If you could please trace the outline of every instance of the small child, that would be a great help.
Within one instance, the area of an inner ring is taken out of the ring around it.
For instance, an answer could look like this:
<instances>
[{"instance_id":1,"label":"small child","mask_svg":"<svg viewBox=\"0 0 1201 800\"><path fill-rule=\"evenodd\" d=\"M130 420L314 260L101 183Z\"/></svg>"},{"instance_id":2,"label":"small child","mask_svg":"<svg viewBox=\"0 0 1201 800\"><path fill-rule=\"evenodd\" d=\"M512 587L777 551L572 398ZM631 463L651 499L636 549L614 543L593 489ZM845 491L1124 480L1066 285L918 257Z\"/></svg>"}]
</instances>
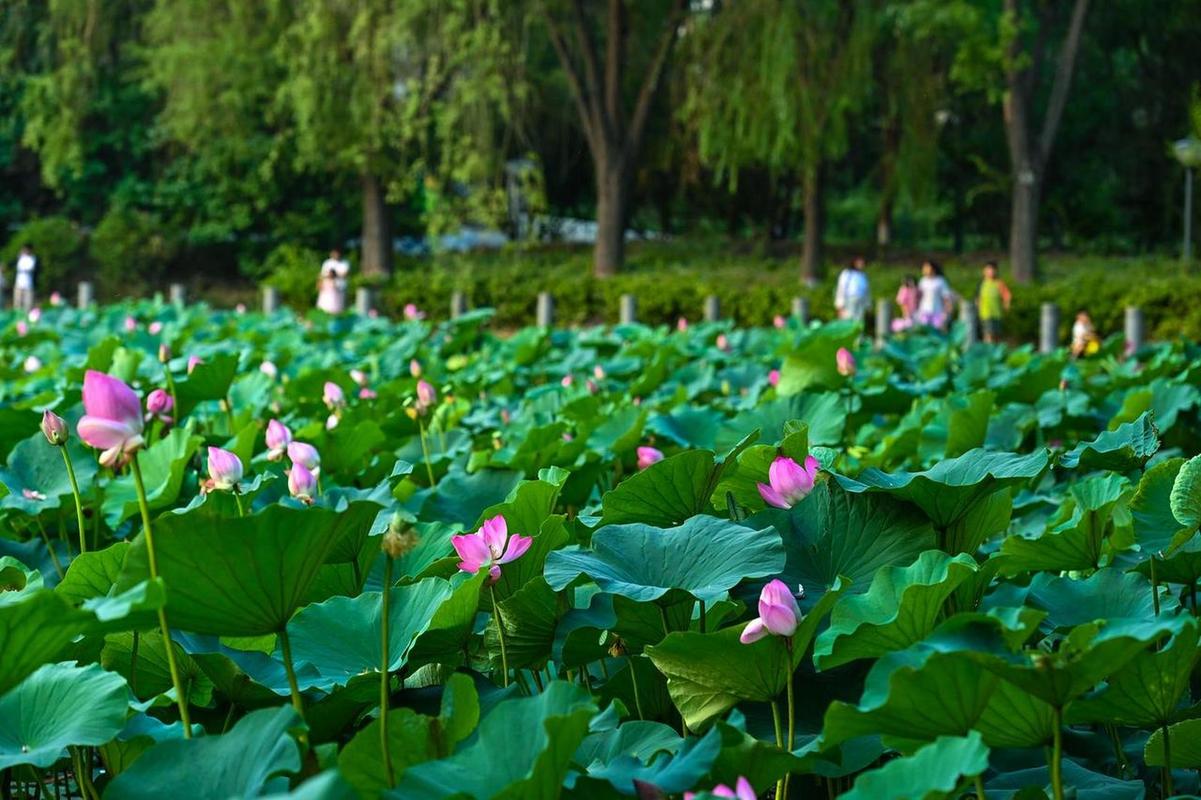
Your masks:
<instances>
[{"instance_id":1,"label":"small child","mask_svg":"<svg viewBox=\"0 0 1201 800\"><path fill-rule=\"evenodd\" d=\"M893 332L899 332L910 329L913 325L920 298L916 277L909 275L905 276L897 293L895 301L901 311L901 316L892 322Z\"/></svg>"},{"instance_id":2,"label":"small child","mask_svg":"<svg viewBox=\"0 0 1201 800\"><path fill-rule=\"evenodd\" d=\"M1095 354L1100 349L1100 341L1090 316L1087 312L1082 310L1077 315L1072 330L1071 354L1074 359Z\"/></svg>"},{"instance_id":3,"label":"small child","mask_svg":"<svg viewBox=\"0 0 1201 800\"><path fill-rule=\"evenodd\" d=\"M987 343L996 343L1000 336L1003 316L1010 308L1012 296L1008 287L998 276L998 267L996 262L988 261L982 269L982 279L977 292L977 304L983 340Z\"/></svg>"}]
</instances>

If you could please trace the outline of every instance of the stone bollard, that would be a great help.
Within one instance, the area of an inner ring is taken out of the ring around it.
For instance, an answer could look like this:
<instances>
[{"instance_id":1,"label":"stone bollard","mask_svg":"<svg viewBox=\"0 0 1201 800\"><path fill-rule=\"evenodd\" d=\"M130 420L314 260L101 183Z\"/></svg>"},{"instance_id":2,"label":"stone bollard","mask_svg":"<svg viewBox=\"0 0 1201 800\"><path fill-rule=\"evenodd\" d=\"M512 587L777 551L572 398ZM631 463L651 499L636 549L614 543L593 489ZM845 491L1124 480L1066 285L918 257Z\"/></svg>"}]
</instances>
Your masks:
<instances>
[{"instance_id":1,"label":"stone bollard","mask_svg":"<svg viewBox=\"0 0 1201 800\"><path fill-rule=\"evenodd\" d=\"M1145 344L1145 322L1143 313L1141 308L1128 305L1125 309L1125 355L1132 356Z\"/></svg>"},{"instance_id":2,"label":"stone bollard","mask_svg":"<svg viewBox=\"0 0 1201 800\"><path fill-rule=\"evenodd\" d=\"M180 283L171 283L169 289L169 298L171 303L176 306L183 306L187 303L186 296L186 287Z\"/></svg>"},{"instance_id":3,"label":"stone bollard","mask_svg":"<svg viewBox=\"0 0 1201 800\"><path fill-rule=\"evenodd\" d=\"M710 295L705 298L704 303L703 317L705 322L715 322L721 319L721 315L720 302L718 297L714 295Z\"/></svg>"},{"instance_id":4,"label":"stone bollard","mask_svg":"<svg viewBox=\"0 0 1201 800\"><path fill-rule=\"evenodd\" d=\"M547 328L553 327L555 314L553 296L548 292L539 292L537 296L536 307L536 326Z\"/></svg>"},{"instance_id":5,"label":"stone bollard","mask_svg":"<svg viewBox=\"0 0 1201 800\"><path fill-rule=\"evenodd\" d=\"M1042 303L1040 311L1039 344L1039 353L1051 353L1059 347L1059 326L1060 314L1058 306L1053 303Z\"/></svg>"},{"instance_id":6,"label":"stone bollard","mask_svg":"<svg viewBox=\"0 0 1201 800\"><path fill-rule=\"evenodd\" d=\"M876 300L875 331L876 346L882 348L891 334L893 304L886 298Z\"/></svg>"},{"instance_id":7,"label":"stone bollard","mask_svg":"<svg viewBox=\"0 0 1201 800\"><path fill-rule=\"evenodd\" d=\"M979 330L978 309L973 301L965 299L960 301L959 318L964 328L964 334L963 345L965 350L979 342Z\"/></svg>"},{"instance_id":8,"label":"stone bollard","mask_svg":"<svg viewBox=\"0 0 1201 800\"><path fill-rule=\"evenodd\" d=\"M808 298L802 297L794 297L792 300L792 316L797 319L801 327L807 327L810 320L810 304Z\"/></svg>"},{"instance_id":9,"label":"stone bollard","mask_svg":"<svg viewBox=\"0 0 1201 800\"><path fill-rule=\"evenodd\" d=\"M366 317L374 310L375 304L374 291L368 287L357 287L355 297L355 308L358 315Z\"/></svg>"},{"instance_id":10,"label":"stone bollard","mask_svg":"<svg viewBox=\"0 0 1201 800\"><path fill-rule=\"evenodd\" d=\"M77 298L77 308L81 310L89 308L94 303L94 293L93 284L88 281L82 281L78 283Z\"/></svg>"},{"instance_id":11,"label":"stone bollard","mask_svg":"<svg viewBox=\"0 0 1201 800\"><path fill-rule=\"evenodd\" d=\"M456 291L452 293L450 304L450 316L452 320L457 319L467 313L467 301L464 293L460 291Z\"/></svg>"},{"instance_id":12,"label":"stone bollard","mask_svg":"<svg viewBox=\"0 0 1201 800\"><path fill-rule=\"evenodd\" d=\"M636 313L637 305L635 296L631 294L624 294L620 296L619 307L619 320L620 324L632 324L636 322Z\"/></svg>"},{"instance_id":13,"label":"stone bollard","mask_svg":"<svg viewBox=\"0 0 1201 800\"><path fill-rule=\"evenodd\" d=\"M274 313L279 308L279 292L276 287L268 286L262 287L262 309L263 313L269 315Z\"/></svg>"}]
</instances>

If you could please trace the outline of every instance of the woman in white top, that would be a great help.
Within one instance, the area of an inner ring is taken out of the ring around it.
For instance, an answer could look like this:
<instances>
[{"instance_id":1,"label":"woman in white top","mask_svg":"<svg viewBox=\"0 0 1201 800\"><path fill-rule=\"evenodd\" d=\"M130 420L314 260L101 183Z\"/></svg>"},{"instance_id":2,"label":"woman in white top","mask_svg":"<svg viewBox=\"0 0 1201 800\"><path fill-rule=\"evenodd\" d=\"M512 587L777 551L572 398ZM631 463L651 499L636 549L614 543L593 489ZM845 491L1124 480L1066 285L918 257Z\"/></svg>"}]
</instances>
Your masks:
<instances>
[{"instance_id":1,"label":"woman in white top","mask_svg":"<svg viewBox=\"0 0 1201 800\"><path fill-rule=\"evenodd\" d=\"M916 317L919 323L944 330L950 317L954 301L954 293L943 275L941 267L935 262L927 260L922 266L922 276L918 282L919 300Z\"/></svg>"},{"instance_id":2,"label":"woman in white top","mask_svg":"<svg viewBox=\"0 0 1201 800\"><path fill-rule=\"evenodd\" d=\"M342 258L339 250L334 249L321 266L320 276L317 285L318 291L317 308L330 314L339 314L343 312L345 307L345 296L347 284L347 277L350 267L348 262Z\"/></svg>"},{"instance_id":3,"label":"woman in white top","mask_svg":"<svg viewBox=\"0 0 1201 800\"><path fill-rule=\"evenodd\" d=\"M864 268L866 263L862 257L855 257L839 275L835 295L835 307L840 319L852 319L863 322L871 302L869 281Z\"/></svg>"},{"instance_id":4,"label":"woman in white top","mask_svg":"<svg viewBox=\"0 0 1201 800\"><path fill-rule=\"evenodd\" d=\"M14 309L26 311L30 310L34 304L34 275L37 265L37 259L30 244L25 244L21 249L15 267L15 276L13 288L13 303Z\"/></svg>"}]
</instances>

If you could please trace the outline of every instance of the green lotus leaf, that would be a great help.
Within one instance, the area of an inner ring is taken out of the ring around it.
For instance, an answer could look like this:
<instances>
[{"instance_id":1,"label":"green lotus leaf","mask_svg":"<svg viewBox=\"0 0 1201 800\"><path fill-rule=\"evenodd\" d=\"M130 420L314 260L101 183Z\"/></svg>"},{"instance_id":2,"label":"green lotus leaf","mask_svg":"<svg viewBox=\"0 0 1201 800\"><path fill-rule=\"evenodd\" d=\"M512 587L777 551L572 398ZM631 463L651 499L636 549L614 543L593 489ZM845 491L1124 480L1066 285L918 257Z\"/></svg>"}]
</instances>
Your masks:
<instances>
[{"instance_id":1,"label":"green lotus leaf","mask_svg":"<svg viewBox=\"0 0 1201 800\"><path fill-rule=\"evenodd\" d=\"M391 760L393 781L390 781L383 757L380 726L380 720L376 719L356 734L338 754L338 769L362 799L373 800L395 785L395 781L411 766L446 756L440 737L439 721L406 708L398 708L388 711L388 750Z\"/></svg>"},{"instance_id":2,"label":"green lotus leaf","mask_svg":"<svg viewBox=\"0 0 1201 800\"><path fill-rule=\"evenodd\" d=\"M457 664L462 658L465 645L473 631L481 596L481 590L487 575L483 570L474 575L454 578L450 581L454 588L450 597L442 603L434 615L427 630L418 636L409 652L409 664L411 669L431 663Z\"/></svg>"},{"instance_id":3,"label":"green lotus leaf","mask_svg":"<svg viewBox=\"0 0 1201 800\"><path fill-rule=\"evenodd\" d=\"M466 529L476 524L485 510L505 501L522 480L520 471L484 469L471 474L454 469L439 481L434 491L422 505L419 517L424 520L458 524ZM425 474L419 468L415 474Z\"/></svg>"},{"instance_id":4,"label":"green lotus leaf","mask_svg":"<svg viewBox=\"0 0 1201 800\"><path fill-rule=\"evenodd\" d=\"M776 442L784 439L789 425L800 419L807 423L809 444L816 446L837 446L841 444L847 416L848 399L836 392L820 393L809 393L777 398L741 412L729 420L720 430L716 442L718 453L731 448L749 431L759 430L764 441Z\"/></svg>"},{"instance_id":5,"label":"green lotus leaf","mask_svg":"<svg viewBox=\"0 0 1201 800\"><path fill-rule=\"evenodd\" d=\"M153 698L166 693L173 688L162 637L160 631L154 630L138 634L136 660L134 656L134 634L129 632L106 634L98 660L104 668L124 677L135 694L140 698ZM212 702L213 684L196 661L178 643L173 641L174 655L181 680L190 703L197 706L207 706Z\"/></svg>"},{"instance_id":6,"label":"green lotus leaf","mask_svg":"<svg viewBox=\"0 0 1201 800\"><path fill-rule=\"evenodd\" d=\"M668 457L629 477L603 496L603 521L605 525L637 522L662 527L679 525L689 518L704 511L714 490L731 460L717 463L713 452L702 450L690 450Z\"/></svg>"},{"instance_id":7,"label":"green lotus leaf","mask_svg":"<svg viewBox=\"0 0 1201 800\"><path fill-rule=\"evenodd\" d=\"M1141 779L1125 780L1091 771L1072 760L1065 758L1062 763L1062 782L1065 787L1071 787L1077 800L1143 800L1147 793L1145 784ZM1022 800L1051 796L1049 771L1046 765L1003 773L992 778L988 784L989 792Z\"/></svg>"},{"instance_id":8,"label":"green lotus leaf","mask_svg":"<svg viewBox=\"0 0 1201 800\"><path fill-rule=\"evenodd\" d=\"M551 656L555 637L557 621L563 612L559 596L542 578L535 578L504 600L498 600L505 637L507 659L510 668L542 668ZM485 642L494 668L500 668L502 664L500 644L495 625L491 624L485 634Z\"/></svg>"},{"instance_id":9,"label":"green lotus leaf","mask_svg":"<svg viewBox=\"0 0 1201 800\"><path fill-rule=\"evenodd\" d=\"M65 755L67 746L93 746L105 743L122 730L132 697L125 682L120 676L104 670L98 665L76 666L69 662L42 666L0 697L0 754L0 769L26 764L42 768L49 767Z\"/></svg>"},{"instance_id":10,"label":"green lotus leaf","mask_svg":"<svg viewBox=\"0 0 1201 800\"><path fill-rule=\"evenodd\" d=\"M1195 530L1201 527L1201 457L1194 457L1182 465L1176 477L1170 496L1170 507L1174 517L1183 528Z\"/></svg>"},{"instance_id":11,"label":"green lotus leaf","mask_svg":"<svg viewBox=\"0 0 1201 800\"><path fill-rule=\"evenodd\" d=\"M829 669L857 659L879 657L891 651L904 649L933 630L943 611L944 603L961 582L977 569L976 561L967 553L952 557L938 551L926 551L909 567L890 566L879 569L866 593L849 597L833 608L829 627L817 638L814 656L820 670Z\"/></svg>"},{"instance_id":12,"label":"green lotus leaf","mask_svg":"<svg viewBox=\"0 0 1201 800\"><path fill-rule=\"evenodd\" d=\"M806 331L797 340L784 360L777 389L781 395L793 395L823 388L834 388L842 386L847 380L837 372L836 352L841 348L853 349L860 333L860 327L852 321L839 321Z\"/></svg>"},{"instance_id":13,"label":"green lotus leaf","mask_svg":"<svg viewBox=\"0 0 1201 800\"><path fill-rule=\"evenodd\" d=\"M937 415L921 427L918 449L919 457L926 462L944 458L953 458L984 445L988 428L989 417L993 409L994 397L992 391L982 390L970 394L949 396L942 401L942 407Z\"/></svg>"},{"instance_id":14,"label":"green lotus leaf","mask_svg":"<svg viewBox=\"0 0 1201 800\"><path fill-rule=\"evenodd\" d=\"M1190 769L1201 768L1201 719L1187 719L1167 727L1167 738L1171 752L1171 768L1176 769ZM1166 766L1164 730L1160 728L1152 732L1146 743L1144 751L1144 760L1147 765L1153 767L1161 767Z\"/></svg>"},{"instance_id":15,"label":"green lotus leaf","mask_svg":"<svg viewBox=\"0 0 1201 800\"><path fill-rule=\"evenodd\" d=\"M660 752L645 761L632 753L620 753L603 764L593 764L587 767L587 773L590 777L607 780L612 786L625 795L636 795L640 784L656 787L661 792L675 794L693 786L709 772L722 747L722 736L718 730L712 729L702 737L690 739L677 747L677 751L669 754Z\"/></svg>"},{"instance_id":16,"label":"green lotus leaf","mask_svg":"<svg viewBox=\"0 0 1201 800\"><path fill-rule=\"evenodd\" d=\"M124 772L114 778L105 791L105 800L137 800L168 797L253 797L269 792L287 791L287 775L298 773L301 766L300 752L293 733L303 727L299 715L289 706L251 712L237 722L228 733L160 742L146 751Z\"/></svg>"},{"instance_id":17,"label":"green lotus leaf","mask_svg":"<svg viewBox=\"0 0 1201 800\"><path fill-rule=\"evenodd\" d=\"M589 720L596 711L592 698L583 688L561 681L553 681L536 696L503 700L482 719L475 739L450 757L415 765L406 770L395 790L383 793L385 797L408 800L462 796L538 800L551 800L560 796L562 785L573 755L587 733ZM493 758L495 753L504 753L504 759ZM489 764L489 769L479 769L478 764Z\"/></svg>"},{"instance_id":18,"label":"green lotus leaf","mask_svg":"<svg viewBox=\"0 0 1201 800\"><path fill-rule=\"evenodd\" d=\"M1124 472L1143 467L1159 448L1160 442L1157 429L1149 413L1144 413L1133 422L1123 423L1116 428L1102 433L1092 441L1082 442L1059 459L1059 464L1066 469L1078 469L1082 471L1099 470L1109 470Z\"/></svg>"},{"instance_id":19,"label":"green lotus leaf","mask_svg":"<svg viewBox=\"0 0 1201 800\"><path fill-rule=\"evenodd\" d=\"M296 664L309 664L329 682L323 688L346 684L353 676L379 670L382 657L381 646L382 592L366 592L355 597L336 597L301 609L286 623ZM391 589L389 607L389 671L399 670L406 663L409 650L419 635L427 630L440 607L452 594L452 583L436 578L428 579Z\"/></svg>"},{"instance_id":20,"label":"green lotus leaf","mask_svg":"<svg viewBox=\"0 0 1201 800\"><path fill-rule=\"evenodd\" d=\"M257 636L281 631L294 611L303 603L310 584L338 543L339 513L317 507L304 509L274 506L246 517L225 520L187 514L166 514L154 522L154 531L158 570L167 587L167 615L171 626L192 632L231 636ZM145 538L139 535L128 552L118 588L123 589L149 576Z\"/></svg>"},{"instance_id":21,"label":"green lotus leaf","mask_svg":"<svg viewBox=\"0 0 1201 800\"><path fill-rule=\"evenodd\" d=\"M92 623L87 614L76 610L51 589L41 589L18 597L14 602L0 602L0 692L6 692L41 665L56 658L75 637L89 628ZM0 593L0 599L10 593Z\"/></svg>"},{"instance_id":22,"label":"green lotus leaf","mask_svg":"<svg viewBox=\"0 0 1201 800\"><path fill-rule=\"evenodd\" d=\"M702 406L680 405L665 413L651 416L647 424L647 430L671 440L684 447L712 450L716 447L718 433L726 417L718 410Z\"/></svg>"},{"instance_id":23,"label":"green lotus leaf","mask_svg":"<svg viewBox=\"0 0 1201 800\"><path fill-rule=\"evenodd\" d=\"M229 395L231 385L237 372L238 356L232 353L215 353L206 356L190 370L190 374L175 379L176 406L180 417L188 415L197 404L206 401L223 400Z\"/></svg>"},{"instance_id":24,"label":"green lotus leaf","mask_svg":"<svg viewBox=\"0 0 1201 800\"><path fill-rule=\"evenodd\" d=\"M293 790L280 793L274 793L261 796L266 800L357 800L360 796L352 786L341 776L337 770L329 770L309 779Z\"/></svg>"},{"instance_id":25,"label":"green lotus leaf","mask_svg":"<svg viewBox=\"0 0 1201 800\"><path fill-rule=\"evenodd\" d=\"M571 547L553 552L546 559L545 576L552 589L560 591L582 575L587 575L604 591L642 602L657 601L673 589L682 590L703 601L717 600L744 579L767 577L779 573L784 567L784 551L778 536L769 531L756 531L715 517L697 516L674 528L661 529L642 524L612 525L600 529L592 536L591 549Z\"/></svg>"},{"instance_id":26,"label":"green lotus leaf","mask_svg":"<svg viewBox=\"0 0 1201 800\"><path fill-rule=\"evenodd\" d=\"M855 781L853 788L841 796L846 800L927 800L956 796L958 787L966 780L980 774L988 768L989 749L978 732L973 731L962 737L942 737L918 750L912 755L892 760L882 767L862 774Z\"/></svg>"},{"instance_id":27,"label":"green lotus leaf","mask_svg":"<svg viewBox=\"0 0 1201 800\"><path fill-rule=\"evenodd\" d=\"M1152 620L1157 615L1150 582L1138 574L1126 573L1114 568L1105 568L1097 571L1086 578L1079 579L1042 573L1035 576L1031 582L1029 596L1032 604L1047 611L1047 622L1054 627L1067 628L1094 621L1137 620ZM1173 615L1180 604L1170 593L1164 592L1160 599L1160 612Z\"/></svg>"},{"instance_id":28,"label":"green lotus leaf","mask_svg":"<svg viewBox=\"0 0 1201 800\"><path fill-rule=\"evenodd\" d=\"M192 435L190 428L175 428L165 437L139 453L137 457L143 474L149 507L154 511L170 507L178 498L183 485L184 471L203 440L198 436ZM105 489L102 508L105 520L110 527L115 528L124 521L138 514L138 498L132 474L127 474L110 482Z\"/></svg>"},{"instance_id":29,"label":"green lotus leaf","mask_svg":"<svg viewBox=\"0 0 1201 800\"><path fill-rule=\"evenodd\" d=\"M64 498L72 494L72 489L60 449L49 444L41 431L20 441L9 454L5 466L0 468L0 484L9 492L0 499L0 509L16 509L35 516L45 511L59 508L64 505ZM91 489L98 467L92 452L81 443L77 436L71 436L66 446L71 457L81 493L86 495ZM65 502L73 508L73 499Z\"/></svg>"}]
</instances>

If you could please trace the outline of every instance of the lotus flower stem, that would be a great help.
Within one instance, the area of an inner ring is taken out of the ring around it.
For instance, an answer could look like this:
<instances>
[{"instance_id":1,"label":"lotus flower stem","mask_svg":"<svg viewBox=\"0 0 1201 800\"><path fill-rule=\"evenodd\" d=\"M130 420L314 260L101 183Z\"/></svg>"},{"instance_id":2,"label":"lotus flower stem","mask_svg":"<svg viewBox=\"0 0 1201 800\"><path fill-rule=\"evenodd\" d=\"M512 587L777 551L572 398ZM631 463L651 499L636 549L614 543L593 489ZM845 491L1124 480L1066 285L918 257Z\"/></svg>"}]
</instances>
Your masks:
<instances>
[{"instance_id":1,"label":"lotus flower stem","mask_svg":"<svg viewBox=\"0 0 1201 800\"><path fill-rule=\"evenodd\" d=\"M777 701L773 699L771 702L771 707L776 743L778 747L783 748L784 743L779 705ZM785 782L782 776L777 782L776 786L775 797L782 798L785 790L784 786Z\"/></svg>"},{"instance_id":2,"label":"lotus flower stem","mask_svg":"<svg viewBox=\"0 0 1201 800\"><path fill-rule=\"evenodd\" d=\"M87 552L86 537L85 533L86 525L79 488L72 461L66 446L60 447L74 498L79 534L80 554Z\"/></svg>"},{"instance_id":3,"label":"lotus flower stem","mask_svg":"<svg viewBox=\"0 0 1201 800\"><path fill-rule=\"evenodd\" d=\"M1049 765L1050 776L1053 794L1053 800L1063 800L1062 769L1062 709L1056 706L1053 710L1053 743L1051 759Z\"/></svg>"},{"instance_id":4,"label":"lotus flower stem","mask_svg":"<svg viewBox=\"0 0 1201 800\"><path fill-rule=\"evenodd\" d=\"M39 519L34 517L35 525L40 535L43 540L55 569L60 579L65 576L65 572L53 547L47 532Z\"/></svg>"},{"instance_id":5,"label":"lotus flower stem","mask_svg":"<svg viewBox=\"0 0 1201 800\"><path fill-rule=\"evenodd\" d=\"M699 606L699 632L704 633L706 632L706 604L704 600L698 600Z\"/></svg>"},{"instance_id":6,"label":"lotus flower stem","mask_svg":"<svg viewBox=\"0 0 1201 800\"><path fill-rule=\"evenodd\" d=\"M187 697L183 690L173 648L170 632L164 608L160 606L158 615L165 653L180 715L185 739L191 739L191 728ZM158 579L157 559L154 546L150 513L144 483L137 453L132 458L131 465L145 536L149 570L152 579Z\"/></svg>"},{"instance_id":7,"label":"lotus flower stem","mask_svg":"<svg viewBox=\"0 0 1201 800\"><path fill-rule=\"evenodd\" d=\"M640 696L633 659L627 654L628 666L630 672L636 710L640 721L645 719L644 713L641 705Z\"/></svg>"},{"instance_id":8,"label":"lotus flower stem","mask_svg":"<svg viewBox=\"0 0 1201 800\"><path fill-rule=\"evenodd\" d=\"M545 691L545 686L540 673L538 670L531 669L529 672L540 694Z\"/></svg>"},{"instance_id":9,"label":"lotus flower stem","mask_svg":"<svg viewBox=\"0 0 1201 800\"><path fill-rule=\"evenodd\" d=\"M1172 761L1170 739L1169 727L1166 721L1162 725L1164 762L1163 773L1164 797L1170 797L1174 795L1174 783L1172 773Z\"/></svg>"},{"instance_id":10,"label":"lotus flower stem","mask_svg":"<svg viewBox=\"0 0 1201 800\"><path fill-rule=\"evenodd\" d=\"M244 517L246 516L244 507L239 493L236 490L232 493L238 510L239 517Z\"/></svg>"},{"instance_id":11,"label":"lotus flower stem","mask_svg":"<svg viewBox=\"0 0 1201 800\"><path fill-rule=\"evenodd\" d=\"M280 644L289 687L292 705L302 719L304 719L304 707L295 672L290 641L285 625L279 632Z\"/></svg>"},{"instance_id":12,"label":"lotus flower stem","mask_svg":"<svg viewBox=\"0 0 1201 800\"><path fill-rule=\"evenodd\" d=\"M1156 556L1152 554L1150 560L1150 577L1152 588L1152 595L1154 614L1157 618L1160 613L1160 605L1158 591L1158 584L1156 572Z\"/></svg>"},{"instance_id":13,"label":"lotus flower stem","mask_svg":"<svg viewBox=\"0 0 1201 800\"><path fill-rule=\"evenodd\" d=\"M139 648L140 638L139 632L135 630L132 634L130 665L130 677L129 681L130 691L136 698L136 671Z\"/></svg>"},{"instance_id":14,"label":"lotus flower stem","mask_svg":"<svg viewBox=\"0 0 1201 800\"><path fill-rule=\"evenodd\" d=\"M985 800L986 798L985 790L982 775L979 774L975 776L974 780L976 796L977 800Z\"/></svg>"},{"instance_id":15,"label":"lotus flower stem","mask_svg":"<svg viewBox=\"0 0 1201 800\"><path fill-rule=\"evenodd\" d=\"M501 654L503 677L503 686L507 688L509 685L509 677L506 646L505 638L499 606L497 602L493 585L489 585L489 589L493 610L494 620L496 627Z\"/></svg>"},{"instance_id":16,"label":"lotus flower stem","mask_svg":"<svg viewBox=\"0 0 1201 800\"><path fill-rule=\"evenodd\" d=\"M389 669L390 664L389 649L390 640L389 635L390 591L392 586L393 572L393 558L385 552L385 571L381 603L380 724L380 742L389 789L395 785L394 771L389 747L388 722L390 678Z\"/></svg>"},{"instance_id":17,"label":"lotus flower stem","mask_svg":"<svg viewBox=\"0 0 1201 800\"><path fill-rule=\"evenodd\" d=\"M671 632L670 627L665 607L661 605L657 605L665 637Z\"/></svg>"},{"instance_id":18,"label":"lotus flower stem","mask_svg":"<svg viewBox=\"0 0 1201 800\"><path fill-rule=\"evenodd\" d=\"M431 459L425 426L420 417L418 417L419 435L423 456L429 481L430 487L433 488L435 481L431 463Z\"/></svg>"},{"instance_id":19,"label":"lotus flower stem","mask_svg":"<svg viewBox=\"0 0 1201 800\"><path fill-rule=\"evenodd\" d=\"M229 427L229 432L231 437L236 434L236 424L231 402L228 396L221 401L221 403L225 410Z\"/></svg>"}]
</instances>

